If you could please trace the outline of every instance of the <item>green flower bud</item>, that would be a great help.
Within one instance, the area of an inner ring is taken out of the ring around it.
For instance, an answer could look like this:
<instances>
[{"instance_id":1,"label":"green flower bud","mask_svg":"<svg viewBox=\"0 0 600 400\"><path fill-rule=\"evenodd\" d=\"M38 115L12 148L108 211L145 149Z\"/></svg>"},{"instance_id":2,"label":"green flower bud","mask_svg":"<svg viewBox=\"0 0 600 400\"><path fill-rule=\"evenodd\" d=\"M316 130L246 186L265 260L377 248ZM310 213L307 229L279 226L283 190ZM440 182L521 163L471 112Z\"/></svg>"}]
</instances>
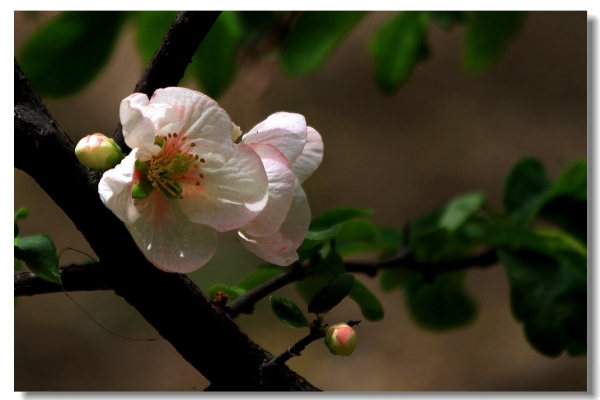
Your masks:
<instances>
[{"instance_id":1,"label":"green flower bud","mask_svg":"<svg viewBox=\"0 0 600 400\"><path fill-rule=\"evenodd\" d=\"M84 165L89 168L97 170L106 170L114 167L121 162L124 157L119 146L115 143L113 139L107 137L99 133L95 133L80 140L75 149L75 153L79 161Z\"/></svg>"},{"instance_id":2,"label":"green flower bud","mask_svg":"<svg viewBox=\"0 0 600 400\"><path fill-rule=\"evenodd\" d=\"M357 345L357 335L353 328L344 323L339 323L329 327L326 333L325 340L325 344L332 354L343 356L351 356Z\"/></svg>"}]
</instances>

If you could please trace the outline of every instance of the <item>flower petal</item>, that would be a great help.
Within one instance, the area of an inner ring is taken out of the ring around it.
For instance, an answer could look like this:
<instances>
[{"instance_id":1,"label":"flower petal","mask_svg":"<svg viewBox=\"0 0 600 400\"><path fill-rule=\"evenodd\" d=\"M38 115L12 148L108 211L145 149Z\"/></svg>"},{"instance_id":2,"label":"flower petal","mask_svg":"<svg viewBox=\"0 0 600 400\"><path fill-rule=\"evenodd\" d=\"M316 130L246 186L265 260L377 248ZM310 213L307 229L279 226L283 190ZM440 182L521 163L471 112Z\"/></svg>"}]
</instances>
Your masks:
<instances>
[{"instance_id":1,"label":"flower petal","mask_svg":"<svg viewBox=\"0 0 600 400\"><path fill-rule=\"evenodd\" d=\"M258 143L269 144L275 147L284 154L289 161L293 163L296 158L302 153L306 140L306 122L304 117L299 114L283 112L279 112L273 114L250 130L242 139L242 143L247 144Z\"/></svg>"},{"instance_id":2,"label":"flower petal","mask_svg":"<svg viewBox=\"0 0 600 400\"><path fill-rule=\"evenodd\" d=\"M168 199L156 190L146 199L136 201L136 205L140 213L140 217L132 224L128 228L134 240L147 259L157 267L165 272L189 273L199 268L208 262L215 253L217 245L217 233L214 229L207 226L193 223L184 215L180 208L179 200Z\"/></svg>"},{"instance_id":3,"label":"flower petal","mask_svg":"<svg viewBox=\"0 0 600 400\"><path fill-rule=\"evenodd\" d=\"M142 93L135 93L122 100L120 107L120 118L123 130L123 135L126 143L131 149L138 148L147 154L154 155L160 151L160 148L154 144L156 133L156 129L151 117L154 115L153 107L149 106L149 101L147 96Z\"/></svg>"},{"instance_id":4,"label":"flower petal","mask_svg":"<svg viewBox=\"0 0 600 400\"><path fill-rule=\"evenodd\" d=\"M221 232L229 230L237 229L254 219L265 207L268 197L268 182L266 173L260 158L253 149L245 145L235 145L235 152L226 164L219 168L199 167L202 175L198 180L198 185L187 183L182 185L184 190L183 199L179 200L184 213L191 221L210 226Z\"/></svg>"},{"instance_id":5,"label":"flower petal","mask_svg":"<svg viewBox=\"0 0 600 400\"><path fill-rule=\"evenodd\" d=\"M301 155L292 163L292 165L299 183L303 183L318 167L320 165L323 158L323 150L324 148L322 139L319 133L311 127L307 127L307 140Z\"/></svg>"},{"instance_id":6,"label":"flower petal","mask_svg":"<svg viewBox=\"0 0 600 400\"><path fill-rule=\"evenodd\" d=\"M153 118L158 134L163 135L170 133L177 133L180 137L184 137L188 146L192 143L200 149L210 143L211 147L224 163L234 154L234 147L232 141L232 133L235 128L227 113L221 108L215 100L201 93L188 89L176 87L170 87L156 90L149 102L156 107L167 105L174 113L174 119L161 117Z\"/></svg>"},{"instance_id":7,"label":"flower petal","mask_svg":"<svg viewBox=\"0 0 600 400\"><path fill-rule=\"evenodd\" d=\"M311 215L306 195L299 183L296 183L293 200L288 215L277 233L268 237L255 237L245 234L241 231L237 232L241 242L247 249L263 259L275 265L286 266L291 264L298 259L297 250L302 243L306 235L310 223Z\"/></svg>"},{"instance_id":8,"label":"flower petal","mask_svg":"<svg viewBox=\"0 0 600 400\"><path fill-rule=\"evenodd\" d=\"M273 146L266 144L253 144L249 146L260 156L268 178L268 200L266 206L258 216L242 228L247 235L263 237L272 235L277 232L288 213L292 200L295 184L294 172L290 163L284 155Z\"/></svg>"},{"instance_id":9,"label":"flower petal","mask_svg":"<svg viewBox=\"0 0 600 400\"><path fill-rule=\"evenodd\" d=\"M122 221L129 224L135 222L139 215L134 205L132 197L131 190L134 184L135 162L137 157L138 149L135 149L114 168L106 171L103 175L98 186L98 191L101 199L107 208L108 208Z\"/></svg>"}]
</instances>

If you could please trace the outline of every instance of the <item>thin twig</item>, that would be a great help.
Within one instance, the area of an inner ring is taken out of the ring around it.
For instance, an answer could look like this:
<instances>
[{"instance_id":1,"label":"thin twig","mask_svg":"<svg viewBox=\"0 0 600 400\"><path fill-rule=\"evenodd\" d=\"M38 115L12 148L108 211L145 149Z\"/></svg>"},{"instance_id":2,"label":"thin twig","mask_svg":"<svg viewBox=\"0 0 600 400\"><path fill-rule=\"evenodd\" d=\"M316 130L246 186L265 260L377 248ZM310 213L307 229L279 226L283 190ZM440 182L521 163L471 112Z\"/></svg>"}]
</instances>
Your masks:
<instances>
[{"instance_id":1,"label":"thin twig","mask_svg":"<svg viewBox=\"0 0 600 400\"><path fill-rule=\"evenodd\" d=\"M287 271L275 277L252 289L237 298L229 304L225 306L225 309L232 319L241 313L251 313L253 309L254 304L264 297L278 289L283 287L290 283L303 279L304 275L304 272L300 266L295 264Z\"/></svg>"},{"instance_id":2,"label":"thin twig","mask_svg":"<svg viewBox=\"0 0 600 400\"><path fill-rule=\"evenodd\" d=\"M111 290L107 279L106 268L103 268L101 263L90 263L92 264L78 265L75 264L60 268L59 272L63 286L38 278L35 274L26 271L14 272L14 297L39 295L40 294L55 293L64 291L86 291Z\"/></svg>"},{"instance_id":3,"label":"thin twig","mask_svg":"<svg viewBox=\"0 0 600 400\"><path fill-rule=\"evenodd\" d=\"M283 365L290 359L295 356L299 356L302 351L311 343L325 337L326 331L319 322L319 324L311 328L310 333L293 345L288 348L276 357L275 357L263 366L263 370L276 365ZM347 323L348 326L353 326L358 325L361 321L356 321L352 320Z\"/></svg>"}]
</instances>

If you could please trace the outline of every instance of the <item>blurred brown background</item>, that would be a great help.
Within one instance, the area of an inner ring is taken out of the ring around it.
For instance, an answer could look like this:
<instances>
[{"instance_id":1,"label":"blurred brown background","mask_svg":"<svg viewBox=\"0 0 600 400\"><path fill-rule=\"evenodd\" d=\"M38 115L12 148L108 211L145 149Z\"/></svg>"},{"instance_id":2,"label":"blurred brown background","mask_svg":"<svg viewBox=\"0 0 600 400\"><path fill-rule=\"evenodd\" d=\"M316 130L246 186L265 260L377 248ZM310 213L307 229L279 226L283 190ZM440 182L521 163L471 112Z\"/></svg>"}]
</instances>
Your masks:
<instances>
[{"instance_id":1,"label":"blurred brown background","mask_svg":"<svg viewBox=\"0 0 600 400\"><path fill-rule=\"evenodd\" d=\"M503 181L512 164L527 155L539 157L554 178L569 159L586 157L586 48L587 18L585 12L530 12L521 34L510 44L507 54L492 70L478 77L470 76L459 67L463 28L445 32L433 26L429 35L433 58L418 66L410 81L393 97L382 96L375 85L373 62L366 49L371 36L393 13L374 13L366 18L317 74L297 79L287 79L272 60L242 67L234 84L219 102L244 132L276 111L301 112L325 139L325 159L317 172L304 184L314 215L336 206L374 208L374 223L399 228L407 221L465 191L484 190L492 206L501 207ZM375 279L360 277L382 299L387 317L379 323L364 322L358 327L359 347L350 358L333 357L320 341L313 344L300 356L291 360L288 365L323 390L390 391L586 390L587 357L544 357L531 348L510 311L507 280L500 265L484 271L469 271L468 287L480 306L479 316L470 327L436 334L417 328L408 316L400 293L382 294ZM103 330L63 293L19 299L15 312L15 391L90 390L202 390L209 383L164 340L148 342L121 339ZM69 99L45 101L51 113L74 141L93 132L113 133L118 121L118 105L133 89L144 67L134 47L133 30L128 26L109 65L87 91ZM15 207L28 206L30 217L20 224L22 235L44 233L53 237L59 250L68 246L91 253L89 246L67 217L27 175L15 169ZM72 298L106 328L132 339L158 336L123 300L110 292L72 293ZM217 282L234 284L261 262L226 234L214 259L192 277L204 291ZM286 327L275 319L263 299L253 316L238 317L241 328L270 352L278 354L306 333ZM32 18L15 12L15 55L28 34L53 15L47 12ZM326 318L331 323L360 318L359 308L347 299ZM81 260L82 256L68 251L61 259L61 265ZM301 302L292 287L277 293Z\"/></svg>"}]
</instances>

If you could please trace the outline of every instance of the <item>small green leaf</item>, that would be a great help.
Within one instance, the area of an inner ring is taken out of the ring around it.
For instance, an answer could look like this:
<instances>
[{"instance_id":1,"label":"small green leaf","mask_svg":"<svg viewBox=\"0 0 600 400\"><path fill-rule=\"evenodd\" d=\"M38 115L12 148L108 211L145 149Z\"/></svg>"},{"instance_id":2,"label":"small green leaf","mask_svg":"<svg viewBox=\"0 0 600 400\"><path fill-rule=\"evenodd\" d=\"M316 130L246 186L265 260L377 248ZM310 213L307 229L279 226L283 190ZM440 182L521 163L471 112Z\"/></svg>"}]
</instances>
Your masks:
<instances>
[{"instance_id":1,"label":"small green leaf","mask_svg":"<svg viewBox=\"0 0 600 400\"><path fill-rule=\"evenodd\" d=\"M179 13L178 11L138 11L135 17L136 33L135 39L137 48L141 55L145 63L149 63L160 45L163 38Z\"/></svg>"},{"instance_id":2,"label":"small green leaf","mask_svg":"<svg viewBox=\"0 0 600 400\"><path fill-rule=\"evenodd\" d=\"M530 251L520 251L516 252L500 251L499 256L507 274L511 292L511 308L516 319L524 324L525 335L534 348L547 356L556 357L566 350L569 355L584 355L587 350L587 284L586 271L574 266L563 260L558 260Z\"/></svg>"},{"instance_id":3,"label":"small green leaf","mask_svg":"<svg viewBox=\"0 0 600 400\"><path fill-rule=\"evenodd\" d=\"M371 42L370 49L375 59L377 83L382 92L389 95L395 93L398 89L410 76L416 64L420 59L426 46L426 39L428 28L428 13L419 11L406 11L400 13L381 27Z\"/></svg>"},{"instance_id":4,"label":"small green leaf","mask_svg":"<svg viewBox=\"0 0 600 400\"><path fill-rule=\"evenodd\" d=\"M272 311L279 320L285 324L293 328L300 328L309 327L310 325L307 319L298 306L293 301L280 297L270 296L270 303Z\"/></svg>"},{"instance_id":5,"label":"small green leaf","mask_svg":"<svg viewBox=\"0 0 600 400\"><path fill-rule=\"evenodd\" d=\"M17 244L17 240L19 233L19 228L17 223L15 221L14 226L14 235L15 243L13 244Z\"/></svg>"},{"instance_id":6,"label":"small green leaf","mask_svg":"<svg viewBox=\"0 0 600 400\"><path fill-rule=\"evenodd\" d=\"M285 71L292 76L298 76L314 72L321 67L341 42L362 19L368 13L352 11L305 11L298 18L283 41L281 48L281 58Z\"/></svg>"},{"instance_id":7,"label":"small green leaf","mask_svg":"<svg viewBox=\"0 0 600 400\"><path fill-rule=\"evenodd\" d=\"M364 253L377 253L380 260L391 257L400 250L402 238L402 234L399 230L383 227L385 228L376 228L377 234L374 242L360 242L340 239L338 234L336 241L336 250L344 257Z\"/></svg>"},{"instance_id":8,"label":"small green leaf","mask_svg":"<svg viewBox=\"0 0 600 400\"><path fill-rule=\"evenodd\" d=\"M439 225L451 233L455 231L460 227L473 215L479 211L483 207L485 200L485 196L481 193L471 193L457 197L447 204L440 218Z\"/></svg>"},{"instance_id":9,"label":"small green leaf","mask_svg":"<svg viewBox=\"0 0 600 400\"><path fill-rule=\"evenodd\" d=\"M23 237L19 238L18 244L15 248L15 257L25 262L29 269L38 277L54 283L61 284L61 280L58 268L58 260L55 246L51 239L46 235L35 235L33 236Z\"/></svg>"},{"instance_id":10,"label":"small green leaf","mask_svg":"<svg viewBox=\"0 0 600 400\"><path fill-rule=\"evenodd\" d=\"M314 241L320 241L333 238L340 230L340 225L335 225L329 228L321 230L309 230L306 235L306 239Z\"/></svg>"},{"instance_id":11,"label":"small green leaf","mask_svg":"<svg viewBox=\"0 0 600 400\"><path fill-rule=\"evenodd\" d=\"M319 290L312 299L308 305L308 312L313 313L324 313L329 311L342 301L350 292L353 286L354 279L353 275L344 273L335 277L322 287Z\"/></svg>"},{"instance_id":12,"label":"small green leaf","mask_svg":"<svg viewBox=\"0 0 600 400\"><path fill-rule=\"evenodd\" d=\"M587 201L587 160L577 160L568 165L561 174L554 184L549 194L550 199L551 198L562 196L568 197L574 200L585 202Z\"/></svg>"},{"instance_id":13,"label":"small green leaf","mask_svg":"<svg viewBox=\"0 0 600 400\"><path fill-rule=\"evenodd\" d=\"M79 91L92 81L100 72L108 62L120 31L128 13L115 11L65 11L32 34L24 45L18 58L21 67L35 89L41 96L56 97L67 96Z\"/></svg>"},{"instance_id":14,"label":"small green leaf","mask_svg":"<svg viewBox=\"0 0 600 400\"><path fill-rule=\"evenodd\" d=\"M237 58L243 32L241 23L236 11L223 11L219 16L202 42L193 57L191 67L195 74L204 92L211 97L218 98L224 93L235 76L237 65Z\"/></svg>"},{"instance_id":15,"label":"small green leaf","mask_svg":"<svg viewBox=\"0 0 600 400\"><path fill-rule=\"evenodd\" d=\"M341 240L370 243L374 243L378 237L378 231L375 225L369 221L365 220L351 220L341 224L340 229L336 236L336 240Z\"/></svg>"},{"instance_id":16,"label":"small green leaf","mask_svg":"<svg viewBox=\"0 0 600 400\"><path fill-rule=\"evenodd\" d=\"M477 306L473 299L464 289L465 273L463 271L438 274L433 282L425 282L421 273L412 272L411 281L405 291L404 296L410 315L417 324L424 328L434 330L444 330L461 327L470 323L475 319L477 312Z\"/></svg>"},{"instance_id":17,"label":"small green leaf","mask_svg":"<svg viewBox=\"0 0 600 400\"><path fill-rule=\"evenodd\" d=\"M305 302L309 303L322 286L323 286L333 278L341 274L345 273L345 267L342 259L335 249L332 248L323 259L318 262L311 260L311 263L308 268L309 274L307 277L300 281L296 282L295 286L298 292L305 301Z\"/></svg>"},{"instance_id":18,"label":"small green leaf","mask_svg":"<svg viewBox=\"0 0 600 400\"><path fill-rule=\"evenodd\" d=\"M229 301L235 300L236 298L240 296L246 292L244 289L230 286L222 284L216 284L211 287L209 291L209 296L213 301L215 298L215 296L218 291L222 291L229 297Z\"/></svg>"},{"instance_id":19,"label":"small green leaf","mask_svg":"<svg viewBox=\"0 0 600 400\"><path fill-rule=\"evenodd\" d=\"M384 318L384 313L383 307L375 295L363 284L358 279L354 279L352 288L348 296L358 304L365 319L369 321L378 321Z\"/></svg>"},{"instance_id":20,"label":"small green leaf","mask_svg":"<svg viewBox=\"0 0 600 400\"><path fill-rule=\"evenodd\" d=\"M24 207L21 207L15 212L14 217L14 221L16 222L20 220L26 219L28 216L28 209Z\"/></svg>"},{"instance_id":21,"label":"small green leaf","mask_svg":"<svg viewBox=\"0 0 600 400\"><path fill-rule=\"evenodd\" d=\"M372 214L372 210L352 208L348 207L340 207L325 212L320 215L311 222L311 229L320 230L332 227L332 226L362 217L368 216Z\"/></svg>"},{"instance_id":22,"label":"small green leaf","mask_svg":"<svg viewBox=\"0 0 600 400\"><path fill-rule=\"evenodd\" d=\"M468 70L474 73L480 73L491 67L503 54L509 42L521 29L525 16L525 12L517 11L475 11L472 14L467 26L463 58L464 67Z\"/></svg>"},{"instance_id":23,"label":"small green leaf","mask_svg":"<svg viewBox=\"0 0 600 400\"><path fill-rule=\"evenodd\" d=\"M514 221L525 224L530 223L546 200L546 196L552 185L550 180L546 174L543 165L539 160L532 158L527 158L518 162L513 168L509 174L506 181L504 195L504 207Z\"/></svg>"},{"instance_id":24,"label":"small green leaf","mask_svg":"<svg viewBox=\"0 0 600 400\"><path fill-rule=\"evenodd\" d=\"M381 271L379 281L381 289L386 292L391 292L397 289L401 289L405 288L409 281L410 277L410 273L407 269L401 268L386 268Z\"/></svg>"},{"instance_id":25,"label":"small green leaf","mask_svg":"<svg viewBox=\"0 0 600 400\"><path fill-rule=\"evenodd\" d=\"M247 291L287 271L289 268L277 266L269 264L264 265L260 267L250 275L243 280L237 284L237 287L243 289Z\"/></svg>"},{"instance_id":26,"label":"small green leaf","mask_svg":"<svg viewBox=\"0 0 600 400\"><path fill-rule=\"evenodd\" d=\"M429 11L431 21L437 25L444 30L449 31L455 26L464 24L467 20L466 12L462 11Z\"/></svg>"}]
</instances>

